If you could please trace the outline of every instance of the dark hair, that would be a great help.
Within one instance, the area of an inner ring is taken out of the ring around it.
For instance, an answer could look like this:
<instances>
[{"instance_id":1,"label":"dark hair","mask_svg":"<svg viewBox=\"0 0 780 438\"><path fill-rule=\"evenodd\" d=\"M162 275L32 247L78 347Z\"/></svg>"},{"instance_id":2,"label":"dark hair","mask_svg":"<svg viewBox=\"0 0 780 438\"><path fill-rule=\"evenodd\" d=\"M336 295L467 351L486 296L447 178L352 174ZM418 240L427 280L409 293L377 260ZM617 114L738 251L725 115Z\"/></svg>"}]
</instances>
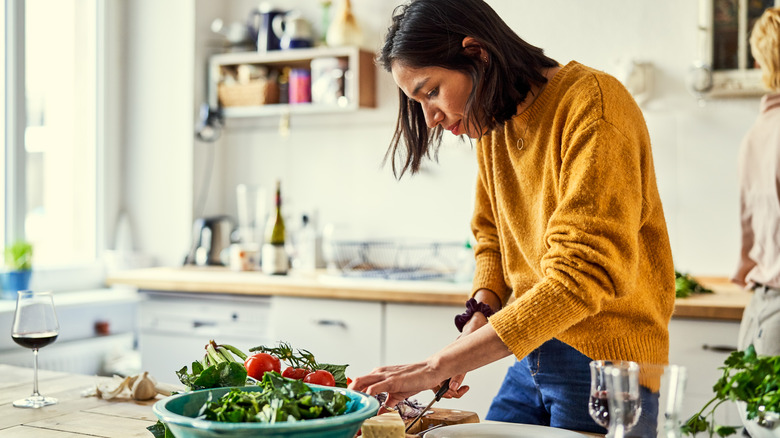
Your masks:
<instances>
[{"instance_id":1,"label":"dark hair","mask_svg":"<svg viewBox=\"0 0 780 438\"><path fill-rule=\"evenodd\" d=\"M541 71L545 68L558 66L556 61L544 55L543 50L525 42L505 23L493 9L482 0L413 0L407 4L396 7L378 61L388 73L395 62L414 68L434 66L459 71L471 76L473 86L466 103L467 125L473 124L481 131L499 128L516 114L517 107L526 97L533 83L542 84L547 81ZM413 175L418 171L423 157L430 157L432 152L435 161L443 131L441 127L428 128L421 105L408 97L399 89L399 114L393 138L384 159L392 158L393 173L399 178L409 169ZM464 37L472 37L478 42L478 47L463 47ZM486 51L490 61L486 64L479 57L479 47ZM405 152L399 148L402 139L405 144Z\"/></svg>"}]
</instances>

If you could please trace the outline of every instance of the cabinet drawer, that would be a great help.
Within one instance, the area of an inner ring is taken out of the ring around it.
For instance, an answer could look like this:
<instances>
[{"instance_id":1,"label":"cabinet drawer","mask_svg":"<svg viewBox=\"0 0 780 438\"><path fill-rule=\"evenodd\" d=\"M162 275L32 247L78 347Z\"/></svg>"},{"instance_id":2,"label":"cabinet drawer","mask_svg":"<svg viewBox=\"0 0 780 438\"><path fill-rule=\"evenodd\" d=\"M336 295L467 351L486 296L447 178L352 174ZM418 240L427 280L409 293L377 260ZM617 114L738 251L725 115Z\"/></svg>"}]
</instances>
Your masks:
<instances>
[{"instance_id":1,"label":"cabinet drawer","mask_svg":"<svg viewBox=\"0 0 780 438\"><path fill-rule=\"evenodd\" d=\"M381 333L384 319L381 302L348 301L327 299L298 298L275 296L272 300L272 309L270 321L270 331L272 339L289 343L293 348L306 349L313 353L319 362L338 364L348 364L347 375L353 377L366 374L381 364Z\"/></svg>"}]
</instances>

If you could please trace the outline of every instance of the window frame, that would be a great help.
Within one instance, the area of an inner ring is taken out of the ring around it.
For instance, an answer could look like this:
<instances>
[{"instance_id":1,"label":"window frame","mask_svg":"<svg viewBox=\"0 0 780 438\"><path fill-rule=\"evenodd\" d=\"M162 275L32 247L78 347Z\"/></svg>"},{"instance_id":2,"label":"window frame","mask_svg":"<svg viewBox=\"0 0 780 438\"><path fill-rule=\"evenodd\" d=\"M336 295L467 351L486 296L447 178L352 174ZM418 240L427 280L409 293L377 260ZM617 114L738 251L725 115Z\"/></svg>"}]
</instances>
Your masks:
<instances>
[{"instance_id":1,"label":"window frame","mask_svg":"<svg viewBox=\"0 0 780 438\"><path fill-rule=\"evenodd\" d=\"M4 161L0 169L5 186L0 194L4 207L3 223L0 227L0 238L5 245L25 236L24 226L26 213L26 158L24 137L26 128L25 77L25 0L4 0L5 60L2 79L6 98L3 110L5 150ZM95 110L95 162L93 168L95 172L95 245L91 262L50 266L33 264L32 289L58 291L101 289L105 283L105 270L101 258L105 243L105 207L106 191L105 187L106 173L105 165L106 115L106 36L107 6L105 0L87 0L93 3L95 14Z\"/></svg>"},{"instance_id":2,"label":"window frame","mask_svg":"<svg viewBox=\"0 0 780 438\"><path fill-rule=\"evenodd\" d=\"M690 77L692 91L701 97L711 98L726 97L742 97L761 96L767 92L761 81L761 70L747 65L749 46L748 38L750 31L748 27L748 0L738 0L738 68L725 70L715 70L713 65L714 23L714 0L699 0L698 34L699 53ZM774 0L774 6L780 6L780 0Z\"/></svg>"}]
</instances>

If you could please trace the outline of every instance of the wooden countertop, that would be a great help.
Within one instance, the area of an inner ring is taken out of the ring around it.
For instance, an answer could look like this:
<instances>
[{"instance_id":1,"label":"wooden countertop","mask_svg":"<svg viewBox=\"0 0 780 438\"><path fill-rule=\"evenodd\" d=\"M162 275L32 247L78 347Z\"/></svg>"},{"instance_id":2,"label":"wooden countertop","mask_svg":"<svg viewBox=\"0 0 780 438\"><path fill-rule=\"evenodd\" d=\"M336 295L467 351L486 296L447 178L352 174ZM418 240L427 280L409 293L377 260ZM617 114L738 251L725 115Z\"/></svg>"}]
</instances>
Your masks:
<instances>
[{"instance_id":1,"label":"wooden countertop","mask_svg":"<svg viewBox=\"0 0 780 438\"><path fill-rule=\"evenodd\" d=\"M33 369L0 364L0 438L68 438L84 436L96 438L151 438L152 434L146 428L156 423L157 419L151 407L161 396L155 399L141 402L123 398L105 400L95 397L81 397L81 391L94 386L98 381L111 380L109 378L39 370L39 390L43 395L58 398L58 404L36 409L15 408L12 404L14 400L26 397L32 392ZM583 433L587 437L603 437L603 435Z\"/></svg>"},{"instance_id":2,"label":"wooden countertop","mask_svg":"<svg viewBox=\"0 0 780 438\"><path fill-rule=\"evenodd\" d=\"M123 271L109 274L107 280L108 285L130 285L142 290L200 293L222 293L244 295L271 295L420 304L449 305L462 305L467 298L471 288L471 284L433 281L412 281L346 278L321 272L311 276L268 276L256 271L248 272L235 272L226 268L185 266L181 267L163 267ZM738 286L721 277L698 277L698 281L715 292L676 300L674 318L694 318L739 321L751 295Z\"/></svg>"}]
</instances>

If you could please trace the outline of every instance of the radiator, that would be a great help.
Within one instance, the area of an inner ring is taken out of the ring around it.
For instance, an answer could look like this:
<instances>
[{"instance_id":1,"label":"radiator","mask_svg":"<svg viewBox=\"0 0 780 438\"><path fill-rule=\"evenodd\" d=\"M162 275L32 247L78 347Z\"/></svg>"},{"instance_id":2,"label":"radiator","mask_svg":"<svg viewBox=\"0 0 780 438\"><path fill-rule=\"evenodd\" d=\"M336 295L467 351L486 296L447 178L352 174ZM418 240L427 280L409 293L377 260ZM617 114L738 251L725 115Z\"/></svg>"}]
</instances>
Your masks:
<instances>
[{"instance_id":1,"label":"radiator","mask_svg":"<svg viewBox=\"0 0 780 438\"><path fill-rule=\"evenodd\" d=\"M40 369L90 375L111 375L117 371L105 366L107 359L119 355L132 354L134 346L134 333L126 333L114 335L96 337L82 340L63 342L57 342L39 350L38 361ZM33 368L33 355L32 350L20 347L12 349L0 351L0 363L4 364Z\"/></svg>"}]
</instances>

